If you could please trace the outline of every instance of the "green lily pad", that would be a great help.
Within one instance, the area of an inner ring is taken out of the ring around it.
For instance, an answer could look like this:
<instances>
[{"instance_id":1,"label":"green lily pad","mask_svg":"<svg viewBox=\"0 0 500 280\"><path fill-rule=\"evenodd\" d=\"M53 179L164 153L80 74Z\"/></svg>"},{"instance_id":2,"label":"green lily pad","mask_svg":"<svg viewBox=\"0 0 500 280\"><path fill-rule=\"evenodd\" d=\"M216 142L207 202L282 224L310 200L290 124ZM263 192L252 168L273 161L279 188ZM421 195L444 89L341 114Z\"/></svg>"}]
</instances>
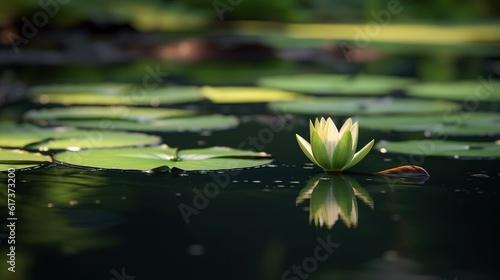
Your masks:
<instances>
[{"instance_id":1,"label":"green lily pad","mask_svg":"<svg viewBox=\"0 0 500 280\"><path fill-rule=\"evenodd\" d=\"M200 89L205 97L214 103L251 103L262 102L285 101L295 99L298 95L297 93L289 92L281 90L255 87L217 87L205 86Z\"/></svg>"},{"instance_id":2,"label":"green lily pad","mask_svg":"<svg viewBox=\"0 0 500 280\"><path fill-rule=\"evenodd\" d=\"M135 131L152 132L191 131L227 129L237 126L240 121L235 116L221 115L216 114L212 115L199 115L191 117L184 117L165 119L157 119L141 122L142 121L105 119L75 120L54 120L51 124L56 125L69 126L83 128L107 129Z\"/></svg>"},{"instance_id":3,"label":"green lily pad","mask_svg":"<svg viewBox=\"0 0 500 280\"><path fill-rule=\"evenodd\" d=\"M41 104L88 105L143 105L156 107L160 105L200 101L204 99L203 95L199 91L197 87L189 86L175 86L147 89L141 87L135 86L112 88L114 90L104 90L100 89L90 90L81 90L86 88L82 86L75 85L76 89L69 86L61 85L63 86L41 87L32 88L32 100Z\"/></svg>"},{"instance_id":4,"label":"green lily pad","mask_svg":"<svg viewBox=\"0 0 500 280\"><path fill-rule=\"evenodd\" d=\"M44 151L55 149L61 149L76 150L92 148L104 148L121 147L151 145L161 143L161 137L139 133L118 132L98 130L80 130L69 128L41 128L30 125L0 124L0 147L21 148Z\"/></svg>"},{"instance_id":5,"label":"green lily pad","mask_svg":"<svg viewBox=\"0 0 500 280\"><path fill-rule=\"evenodd\" d=\"M329 97L321 98L314 98L312 97L288 102L276 102L269 105L271 109L279 111L283 113L308 114L315 115L338 116L365 115L387 114L436 113L451 111L457 109L457 105L451 102L439 101L432 101L413 99L403 99L381 98L377 99Z\"/></svg>"},{"instance_id":6,"label":"green lily pad","mask_svg":"<svg viewBox=\"0 0 500 280\"><path fill-rule=\"evenodd\" d=\"M197 114L197 113L193 111L174 109L152 108L142 108L119 106L114 106L110 107L106 106L71 106L73 107L53 108L49 109L31 110L24 114L24 118L28 120L37 120L70 119L119 119L139 121L145 121L162 118L170 118L190 116Z\"/></svg>"},{"instance_id":7,"label":"green lily pad","mask_svg":"<svg viewBox=\"0 0 500 280\"><path fill-rule=\"evenodd\" d=\"M146 172L172 170L173 168L187 171L206 170L223 170L253 167L267 164L272 162L270 155L262 152L243 151L225 147L215 147L200 149L177 151L177 149L162 145L163 146L140 148L88 150L77 152L65 152L54 155L54 159L60 162L72 165L86 167L105 169L119 170L142 171Z\"/></svg>"},{"instance_id":8,"label":"green lily pad","mask_svg":"<svg viewBox=\"0 0 500 280\"><path fill-rule=\"evenodd\" d=\"M388 152L428 156L442 156L458 158L500 158L500 140L493 142L473 142L455 141L433 140L417 140L393 142L383 140L376 144L375 148L384 153Z\"/></svg>"},{"instance_id":9,"label":"green lily pad","mask_svg":"<svg viewBox=\"0 0 500 280\"><path fill-rule=\"evenodd\" d=\"M372 129L398 131L399 132L415 132L422 131L428 136L435 134L454 136L491 136L500 134L500 114L496 113L481 113L455 112L454 113L427 116L417 115L408 116L408 115L389 116L391 117L381 116L361 117L357 118L364 128Z\"/></svg>"},{"instance_id":10,"label":"green lily pad","mask_svg":"<svg viewBox=\"0 0 500 280\"><path fill-rule=\"evenodd\" d=\"M42 164L48 163L52 162L51 157L43 155L39 153L34 153L16 149L11 150L7 149L0 149L0 171L6 171L11 168L18 170L26 169L36 167Z\"/></svg>"},{"instance_id":11,"label":"green lily pad","mask_svg":"<svg viewBox=\"0 0 500 280\"><path fill-rule=\"evenodd\" d=\"M359 75L352 77L348 75L328 74L303 74L301 75L278 76L264 77L259 79L256 83L260 86L300 92L320 94L332 94L353 95L357 94L366 95L385 95L395 90L401 90L414 81L411 79L389 76Z\"/></svg>"},{"instance_id":12,"label":"green lily pad","mask_svg":"<svg viewBox=\"0 0 500 280\"><path fill-rule=\"evenodd\" d=\"M500 81L491 81L478 79L480 80L469 81L447 82L449 83L440 82L433 82L417 84L407 87L407 94L411 96L418 97L433 98L455 100L467 102L468 101L474 102L483 101L500 101Z\"/></svg>"},{"instance_id":13,"label":"green lily pad","mask_svg":"<svg viewBox=\"0 0 500 280\"><path fill-rule=\"evenodd\" d=\"M114 95L126 91L130 89L132 85L128 84L114 83L101 83L99 84L71 84L49 85L42 85L31 88L31 92L35 94L53 94L57 93L76 94L83 94L87 93L100 94L106 95L104 94Z\"/></svg>"}]
</instances>

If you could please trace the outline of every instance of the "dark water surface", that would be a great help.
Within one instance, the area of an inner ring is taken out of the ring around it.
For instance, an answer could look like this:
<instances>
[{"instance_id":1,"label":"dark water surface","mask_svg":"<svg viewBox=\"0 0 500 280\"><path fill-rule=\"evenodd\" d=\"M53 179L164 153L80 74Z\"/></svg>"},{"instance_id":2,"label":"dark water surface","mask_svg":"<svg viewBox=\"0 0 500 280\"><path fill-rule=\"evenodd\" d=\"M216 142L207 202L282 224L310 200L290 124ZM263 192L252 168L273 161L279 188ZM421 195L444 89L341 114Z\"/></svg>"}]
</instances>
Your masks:
<instances>
[{"instance_id":1,"label":"dark water surface","mask_svg":"<svg viewBox=\"0 0 500 280\"><path fill-rule=\"evenodd\" d=\"M297 195L313 176L323 173L319 168L311 165L295 143L295 132L308 137L307 118L295 117L285 128L267 123L249 121L235 129L204 134L195 133L163 134L165 143L186 148L218 145L260 150L273 154L275 160L270 166L227 173L208 172L177 174L154 174L95 171L59 166L17 173L16 273L5 272L6 239L2 237L2 279L297 279L499 279L500 248L497 229L499 225L498 180L500 173L499 160L461 160L431 157L419 158L417 163L425 168L432 176L422 184L397 183L369 173L401 165L401 156L373 151L363 161L346 174L368 192L374 203L374 210L358 199L358 227L349 229L340 219L330 229L317 227L309 221L309 199L296 206ZM361 123L359 146L374 138L378 140L394 136L363 130ZM0 179L6 186L6 174L0 174ZM238 110L226 105L226 111ZM250 137L256 139L251 145Z\"/></svg>"}]
</instances>

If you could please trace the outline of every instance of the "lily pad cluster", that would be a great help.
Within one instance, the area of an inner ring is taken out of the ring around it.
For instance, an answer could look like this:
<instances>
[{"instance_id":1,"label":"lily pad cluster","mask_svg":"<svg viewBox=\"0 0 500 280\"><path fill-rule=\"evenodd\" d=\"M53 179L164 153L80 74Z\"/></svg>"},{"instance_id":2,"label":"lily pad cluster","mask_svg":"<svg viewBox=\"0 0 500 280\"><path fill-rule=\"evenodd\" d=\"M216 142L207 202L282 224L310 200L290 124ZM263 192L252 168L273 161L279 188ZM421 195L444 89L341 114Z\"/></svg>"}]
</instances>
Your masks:
<instances>
[{"instance_id":1,"label":"lily pad cluster","mask_svg":"<svg viewBox=\"0 0 500 280\"><path fill-rule=\"evenodd\" d=\"M54 85L34 87L31 91L33 100L42 104L62 104L67 106L30 110L23 115L24 124L0 123L0 147L13 149L1 151L0 168L7 169L14 165L20 168L37 166L55 160L60 163L94 169L132 170L149 172L164 171L222 170L258 166L269 163L273 160L269 154L235 149L224 147L184 150L179 151L162 143L161 137L144 133L130 132L125 131L152 132L161 132L198 131L228 129L237 126L239 122L238 118L230 115L212 114L191 110L164 108L151 108L162 105L206 100L197 87L186 87L174 86L143 91L137 86L125 84L88 84L86 85ZM281 100L288 100L296 94L272 90L275 94L255 88L248 89L257 92L256 99ZM245 89L236 89L237 97L249 92ZM145 105L150 107L133 107L124 105ZM47 154L33 153L29 151L43 152Z\"/></svg>"},{"instance_id":2,"label":"lily pad cluster","mask_svg":"<svg viewBox=\"0 0 500 280\"><path fill-rule=\"evenodd\" d=\"M134 146L155 145L161 143L161 138L157 136L140 133L133 133L116 131L94 130L83 130L66 127L43 128L27 124L17 125L10 123L0 124L0 147L17 148L40 151L61 150L74 150L98 148L108 148Z\"/></svg>"},{"instance_id":3,"label":"lily pad cluster","mask_svg":"<svg viewBox=\"0 0 500 280\"><path fill-rule=\"evenodd\" d=\"M395 114L407 114L412 113L416 114L425 113L425 114L452 111L459 107L453 102L437 101L432 101L413 99L377 98L379 99L362 98L322 97L312 97L288 102L276 102L269 105L272 110L285 113L332 116L374 115Z\"/></svg>"},{"instance_id":4,"label":"lily pad cluster","mask_svg":"<svg viewBox=\"0 0 500 280\"><path fill-rule=\"evenodd\" d=\"M403 132L421 132L428 136L442 135L451 136L491 136L500 135L500 114L496 113L480 112L471 113L459 112L454 113L426 115L408 115L386 116L357 117L357 120L362 123L364 128Z\"/></svg>"},{"instance_id":5,"label":"lily pad cluster","mask_svg":"<svg viewBox=\"0 0 500 280\"><path fill-rule=\"evenodd\" d=\"M330 94L347 95L374 95L376 96L385 95L393 91L402 90L408 85L412 83L414 79L390 76L366 75L363 74L354 76L338 74L307 74L280 76L272 76L260 78L256 83L260 86L307 93L321 94L332 95Z\"/></svg>"},{"instance_id":6,"label":"lily pad cluster","mask_svg":"<svg viewBox=\"0 0 500 280\"><path fill-rule=\"evenodd\" d=\"M33 101L42 104L85 105L130 105L134 106L143 105L156 107L162 105L183 103L190 102L196 102L204 99L203 95L199 92L198 87L190 86L179 86L159 87L151 89L134 86L126 84L95 84L91 85L59 85L39 86L31 89L31 97Z\"/></svg>"},{"instance_id":7,"label":"lily pad cluster","mask_svg":"<svg viewBox=\"0 0 500 280\"><path fill-rule=\"evenodd\" d=\"M216 114L202 114L198 112L186 110L159 108L146 108L126 107L120 106L116 107L96 106L91 107L75 106L75 107L34 110L27 112L24 117L27 120L35 122L40 125L67 126L92 129L107 129L118 130L141 131L147 132L154 131L160 131L164 132L173 131L191 131L224 129L231 128L237 126L239 121L236 117L232 116Z\"/></svg>"},{"instance_id":8,"label":"lily pad cluster","mask_svg":"<svg viewBox=\"0 0 500 280\"><path fill-rule=\"evenodd\" d=\"M408 95L415 97L432 98L462 101L484 102L491 101L500 101L500 81L496 81L484 79L478 79L480 80L466 81L444 82L431 82L412 85L407 88Z\"/></svg>"}]
</instances>

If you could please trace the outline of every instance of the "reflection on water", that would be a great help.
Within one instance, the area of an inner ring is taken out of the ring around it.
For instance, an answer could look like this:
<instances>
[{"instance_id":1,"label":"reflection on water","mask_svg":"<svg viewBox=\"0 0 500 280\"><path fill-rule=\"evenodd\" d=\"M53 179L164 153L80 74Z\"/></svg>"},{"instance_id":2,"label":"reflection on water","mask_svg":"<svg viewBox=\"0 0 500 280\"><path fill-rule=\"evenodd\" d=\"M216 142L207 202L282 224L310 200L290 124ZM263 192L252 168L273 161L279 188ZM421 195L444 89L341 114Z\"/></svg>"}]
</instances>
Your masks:
<instances>
[{"instance_id":1,"label":"reflection on water","mask_svg":"<svg viewBox=\"0 0 500 280\"><path fill-rule=\"evenodd\" d=\"M306 199L310 199L310 212L309 219L311 223L314 219L314 224L318 227L326 226L330 230L340 217L347 227L356 227L358 223L358 209L356 197L360 199L373 210L374 204L373 200L364 187L361 187L357 181L347 176L328 173L322 173L311 178L300 192L296 200L297 205L301 203Z\"/></svg>"}]
</instances>

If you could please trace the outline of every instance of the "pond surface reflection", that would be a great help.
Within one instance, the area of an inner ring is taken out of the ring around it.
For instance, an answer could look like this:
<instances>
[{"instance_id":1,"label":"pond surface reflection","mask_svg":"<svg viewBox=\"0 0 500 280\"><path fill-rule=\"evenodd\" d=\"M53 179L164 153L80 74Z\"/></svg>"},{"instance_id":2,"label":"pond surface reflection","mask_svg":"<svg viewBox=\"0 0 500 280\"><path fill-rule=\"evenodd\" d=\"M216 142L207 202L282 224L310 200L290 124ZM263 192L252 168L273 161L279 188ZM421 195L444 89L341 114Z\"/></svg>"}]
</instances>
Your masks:
<instances>
[{"instance_id":1,"label":"pond surface reflection","mask_svg":"<svg viewBox=\"0 0 500 280\"><path fill-rule=\"evenodd\" d=\"M358 223L358 205L356 197L362 200L368 206L373 209L374 205L373 199L368 193L365 188L361 187L359 183L349 176L329 173L322 173L311 178L300 192L296 200L297 206L307 199L310 199L309 216L309 222L313 221L316 226L321 227L325 226L331 229L338 220L340 218L347 227L357 227Z\"/></svg>"}]
</instances>

